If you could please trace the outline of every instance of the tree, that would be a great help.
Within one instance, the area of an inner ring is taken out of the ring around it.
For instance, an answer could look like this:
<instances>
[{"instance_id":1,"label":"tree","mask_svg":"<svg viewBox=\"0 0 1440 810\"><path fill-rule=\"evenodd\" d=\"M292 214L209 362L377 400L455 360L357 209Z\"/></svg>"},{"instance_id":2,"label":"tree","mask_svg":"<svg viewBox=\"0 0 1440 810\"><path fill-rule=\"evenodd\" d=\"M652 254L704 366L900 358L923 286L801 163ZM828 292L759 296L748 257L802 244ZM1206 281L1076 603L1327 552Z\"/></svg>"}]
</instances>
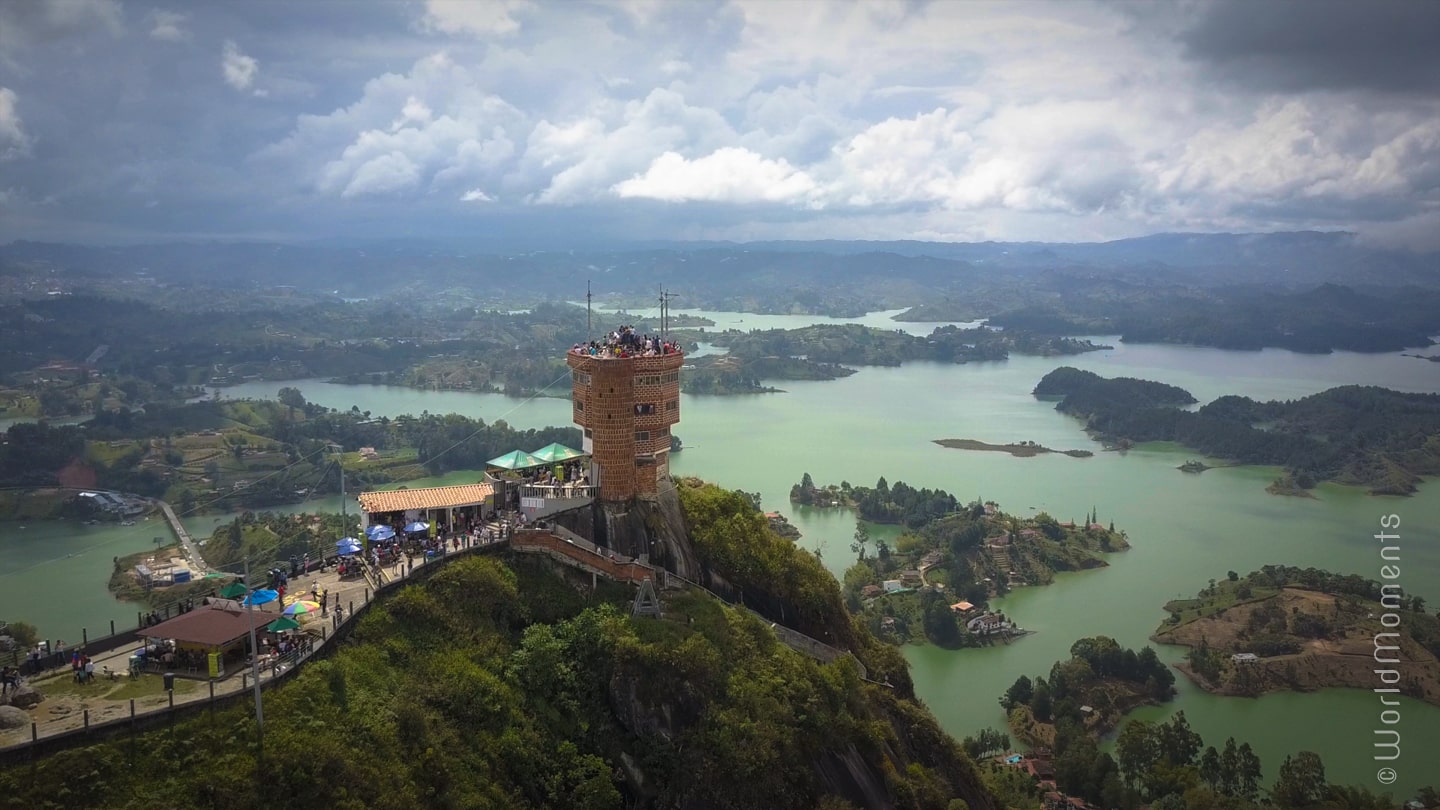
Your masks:
<instances>
[{"instance_id":1,"label":"tree","mask_svg":"<svg viewBox=\"0 0 1440 810\"><path fill-rule=\"evenodd\" d=\"M1053 705L1051 691L1047 682L1042 678L1037 681L1032 698L1029 704L1033 715L1039 722L1049 722L1052 718Z\"/></svg>"},{"instance_id":2,"label":"tree","mask_svg":"<svg viewBox=\"0 0 1440 810\"><path fill-rule=\"evenodd\" d=\"M1221 762L1219 752L1212 746L1208 746L1200 758L1198 770L1200 776L1212 790L1219 790L1222 779Z\"/></svg>"},{"instance_id":3,"label":"tree","mask_svg":"<svg viewBox=\"0 0 1440 810\"><path fill-rule=\"evenodd\" d=\"M1154 731L1154 725L1146 721L1135 720L1128 723L1123 727L1117 738L1115 748L1115 758L1127 782L1132 786L1138 785L1156 763L1160 761L1160 752Z\"/></svg>"},{"instance_id":4,"label":"tree","mask_svg":"<svg viewBox=\"0 0 1440 810\"><path fill-rule=\"evenodd\" d=\"M1234 582L1238 581L1239 575L1235 570L1231 570L1227 572L1227 577L1229 581Z\"/></svg>"},{"instance_id":5,"label":"tree","mask_svg":"<svg viewBox=\"0 0 1440 810\"><path fill-rule=\"evenodd\" d=\"M1034 691L1031 679L1027 676L1021 675L1009 688L1000 700L1000 704L1008 711L1020 705L1029 705Z\"/></svg>"},{"instance_id":6,"label":"tree","mask_svg":"<svg viewBox=\"0 0 1440 810\"><path fill-rule=\"evenodd\" d=\"M1245 742L1240 745L1236 754L1238 784L1237 789L1238 795L1253 802L1258 798L1259 788L1262 778L1261 760L1254 752L1249 743Z\"/></svg>"},{"instance_id":7,"label":"tree","mask_svg":"<svg viewBox=\"0 0 1440 810\"><path fill-rule=\"evenodd\" d=\"M289 418L293 420L296 408L303 410L308 404L301 391L297 388L287 386L281 388L277 394L277 400L282 404L286 406Z\"/></svg>"},{"instance_id":8,"label":"tree","mask_svg":"<svg viewBox=\"0 0 1440 810\"><path fill-rule=\"evenodd\" d=\"M1199 753L1203 742L1199 734L1193 731L1188 724L1184 711L1180 710L1167 722L1159 725L1156 729L1160 754L1170 766L1179 767L1190 765Z\"/></svg>"},{"instance_id":9,"label":"tree","mask_svg":"<svg viewBox=\"0 0 1440 810\"><path fill-rule=\"evenodd\" d=\"M1302 751L1293 756L1287 756L1280 766L1278 778L1270 792L1271 798L1277 805L1287 808L1307 808L1319 804L1327 795L1327 783L1323 764L1318 754L1308 751Z\"/></svg>"},{"instance_id":10,"label":"tree","mask_svg":"<svg viewBox=\"0 0 1440 810\"><path fill-rule=\"evenodd\" d=\"M974 737L966 737L962 742L962 747L973 760L979 760L988 755L1006 752L1010 747L1010 739L1008 735L1001 731L991 728L983 728Z\"/></svg>"},{"instance_id":11,"label":"tree","mask_svg":"<svg viewBox=\"0 0 1440 810\"><path fill-rule=\"evenodd\" d=\"M13 639L15 648L24 651L33 648L39 639L38 629L32 624L22 621L16 621L3 625L4 633L9 635Z\"/></svg>"}]
</instances>

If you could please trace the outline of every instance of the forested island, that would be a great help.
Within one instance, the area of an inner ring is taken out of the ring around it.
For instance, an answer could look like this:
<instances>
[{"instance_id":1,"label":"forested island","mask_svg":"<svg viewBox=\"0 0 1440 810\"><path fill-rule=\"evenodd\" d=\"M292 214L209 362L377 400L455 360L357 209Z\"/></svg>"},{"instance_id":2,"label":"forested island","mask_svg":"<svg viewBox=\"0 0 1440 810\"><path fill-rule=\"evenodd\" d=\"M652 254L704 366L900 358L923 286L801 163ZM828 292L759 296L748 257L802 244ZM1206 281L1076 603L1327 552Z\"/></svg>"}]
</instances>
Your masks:
<instances>
[{"instance_id":1,"label":"forested island","mask_svg":"<svg viewBox=\"0 0 1440 810\"><path fill-rule=\"evenodd\" d=\"M1044 356L1072 355L1111 348L1084 340L1039 335L1023 330L1014 331L950 326L938 327L927 336L911 335L898 330L890 331L854 324L821 324L801 328L742 331L733 329L707 334L707 340L728 349L731 356L745 361L779 357L803 358L812 363L893 366L909 361L922 360L956 363L1002 361L1011 353Z\"/></svg>"},{"instance_id":2,"label":"forested island","mask_svg":"<svg viewBox=\"0 0 1440 810\"><path fill-rule=\"evenodd\" d=\"M1094 456L1093 451L1076 449L1072 450L1056 450L1039 445L1032 441L1024 440L1015 443L1001 444L994 444L971 439L938 439L933 442L945 448L981 451L1004 452L1016 457L1033 457L1038 455L1056 453L1076 458L1085 458Z\"/></svg>"},{"instance_id":3,"label":"forested island","mask_svg":"<svg viewBox=\"0 0 1440 810\"><path fill-rule=\"evenodd\" d=\"M1054 747L1059 725L1070 724L1095 741L1118 725L1126 713L1140 706L1167 702L1174 697L1174 675L1149 646L1137 651L1122 647L1111 637L1098 636L1079 640L1072 645L1070 659L1053 665L1048 676L1020 676L1000 699L1001 706L1006 710L1010 729L1018 739L1037 747Z\"/></svg>"},{"instance_id":4,"label":"forested island","mask_svg":"<svg viewBox=\"0 0 1440 810\"><path fill-rule=\"evenodd\" d=\"M1193 411L1179 408L1197 401L1184 389L1156 382L1126 378L1107 379L1086 371L1064 366L1044 376L1033 391L1038 398L1059 398L1056 409L1085 421L1086 430L1103 441L1123 448L1134 442L1173 441L1207 455L1246 464L1279 466L1287 472L1275 488L1307 490L1322 480L1365 487L1374 494L1411 494L1423 476L1440 474L1440 395L1405 393L1372 386L1342 386L1293 401L1258 402L1245 397L1223 396Z\"/></svg>"},{"instance_id":5,"label":"forested island","mask_svg":"<svg viewBox=\"0 0 1440 810\"><path fill-rule=\"evenodd\" d=\"M1378 668L1385 669L1385 683L1416 699L1440 705L1440 615L1428 614L1422 597L1405 595L1399 588L1355 575L1341 575L1318 569L1270 565L1242 577L1232 570L1224 580L1212 580L1194 599L1176 600L1164 606L1169 615L1152 637L1156 642L1189 647L1187 662L1179 667L1202 688L1218 694L1252 696L1283 690L1308 691L1328 687L1375 688ZM1394 614L1398 623L1393 625L1394 663L1378 663L1382 614Z\"/></svg>"},{"instance_id":6,"label":"forested island","mask_svg":"<svg viewBox=\"0 0 1440 810\"><path fill-rule=\"evenodd\" d=\"M1105 567L1104 553L1130 548L1124 533L1100 524L1093 512L1080 527L1073 520L1062 523L1042 512L1029 520L1003 513L994 502L964 504L944 490L916 489L900 481L892 486L882 477L873 488L853 487L847 482L818 488L807 472L790 493L793 504L853 508L863 522L902 525L905 530L891 542L872 538L864 523L859 523L851 548L858 560L845 571L843 586L851 610L861 615L880 637L899 642L928 642L951 648L979 646L1025 633L1004 616L985 609L990 598L1020 586L1049 584L1057 572Z\"/></svg>"}]
</instances>

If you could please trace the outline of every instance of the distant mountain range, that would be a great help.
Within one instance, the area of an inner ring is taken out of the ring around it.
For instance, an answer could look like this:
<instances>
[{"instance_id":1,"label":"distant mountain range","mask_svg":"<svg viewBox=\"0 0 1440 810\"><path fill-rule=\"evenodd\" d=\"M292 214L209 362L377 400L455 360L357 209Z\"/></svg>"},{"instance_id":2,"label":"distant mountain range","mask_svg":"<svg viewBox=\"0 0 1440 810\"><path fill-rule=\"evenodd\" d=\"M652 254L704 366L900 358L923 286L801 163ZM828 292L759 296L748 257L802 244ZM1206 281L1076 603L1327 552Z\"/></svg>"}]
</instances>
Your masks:
<instances>
[{"instance_id":1,"label":"distant mountain range","mask_svg":"<svg viewBox=\"0 0 1440 810\"><path fill-rule=\"evenodd\" d=\"M690 303L741 305L746 297L766 297L782 291L802 311L808 295L835 311L916 304L930 299L937 291L952 295L1001 286L1056 283L1056 275L1075 282L1202 287L1256 284L1302 290L1330 282L1354 287L1440 287L1440 254L1418 254L1372 248L1350 233L1298 232L1264 234L1165 234L1101 243L982 242L976 243L830 241L733 243L709 242L641 243L616 249L501 253L421 241L290 244L247 242L199 242L103 247L19 241L0 247L0 276L44 269L86 276L132 276L142 273L171 284L240 288L292 286L308 291L363 297L479 288L511 300L533 297L579 298L588 279L598 295L650 295L664 285L690 297Z\"/></svg>"}]
</instances>

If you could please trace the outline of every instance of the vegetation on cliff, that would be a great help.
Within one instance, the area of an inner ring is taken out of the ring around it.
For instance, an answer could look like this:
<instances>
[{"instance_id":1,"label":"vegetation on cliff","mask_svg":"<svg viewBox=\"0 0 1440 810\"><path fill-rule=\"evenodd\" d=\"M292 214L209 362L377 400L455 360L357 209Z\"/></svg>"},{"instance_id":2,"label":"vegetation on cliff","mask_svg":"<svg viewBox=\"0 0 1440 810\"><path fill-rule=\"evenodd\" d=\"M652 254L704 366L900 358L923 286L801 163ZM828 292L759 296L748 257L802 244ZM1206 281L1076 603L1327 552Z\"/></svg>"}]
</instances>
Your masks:
<instances>
[{"instance_id":1,"label":"vegetation on cliff","mask_svg":"<svg viewBox=\"0 0 1440 810\"><path fill-rule=\"evenodd\" d=\"M1360 576L1336 574L1312 568L1267 566L1244 577L1232 572L1223 580L1213 580L1193 599L1171 601L1164 607L1170 615L1153 636L1156 642L1190 647L1182 670L1204 689L1222 694L1254 695L1281 690L1307 691L1327 687L1374 688L1378 668L1386 670L1387 683L1409 696L1440 705L1440 617L1426 613L1424 599ZM1376 632L1387 632L1379 617L1394 614L1395 651L1377 653ZM1398 659L1389 663L1377 663L1376 655Z\"/></svg>"},{"instance_id":2,"label":"vegetation on cliff","mask_svg":"<svg viewBox=\"0 0 1440 810\"><path fill-rule=\"evenodd\" d=\"M1037 397L1061 396L1056 409L1085 420L1087 430L1110 442L1174 441L1211 456L1244 463L1285 467L1292 488L1307 489L1324 480L1367 486L1375 494L1410 494L1421 476L1440 474L1440 395L1403 393L1372 386L1344 386L1292 401L1263 403L1244 397L1224 396L1191 412L1173 406L1195 403L1188 391L1164 384L1127 378L1104 379L1091 372L1065 367L1047 374L1033 390Z\"/></svg>"}]
</instances>

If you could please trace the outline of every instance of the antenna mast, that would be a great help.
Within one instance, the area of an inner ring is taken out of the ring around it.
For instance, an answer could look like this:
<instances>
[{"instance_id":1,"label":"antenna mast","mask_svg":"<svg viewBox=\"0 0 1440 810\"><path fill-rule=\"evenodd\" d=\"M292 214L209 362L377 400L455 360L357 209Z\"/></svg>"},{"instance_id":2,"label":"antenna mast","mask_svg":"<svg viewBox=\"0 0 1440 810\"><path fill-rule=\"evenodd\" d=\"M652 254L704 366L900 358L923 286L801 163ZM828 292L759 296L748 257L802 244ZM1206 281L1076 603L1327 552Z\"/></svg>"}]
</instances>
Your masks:
<instances>
[{"instance_id":1,"label":"antenna mast","mask_svg":"<svg viewBox=\"0 0 1440 810\"><path fill-rule=\"evenodd\" d=\"M593 341L593 331L591 311L591 303L592 297L590 280L587 279L587 293L586 297L587 305L587 342Z\"/></svg>"},{"instance_id":2,"label":"antenna mast","mask_svg":"<svg viewBox=\"0 0 1440 810\"><path fill-rule=\"evenodd\" d=\"M660 296L662 327L662 341L668 341L668 318L669 302L671 298L676 297L675 293L667 291L661 288Z\"/></svg>"}]
</instances>

